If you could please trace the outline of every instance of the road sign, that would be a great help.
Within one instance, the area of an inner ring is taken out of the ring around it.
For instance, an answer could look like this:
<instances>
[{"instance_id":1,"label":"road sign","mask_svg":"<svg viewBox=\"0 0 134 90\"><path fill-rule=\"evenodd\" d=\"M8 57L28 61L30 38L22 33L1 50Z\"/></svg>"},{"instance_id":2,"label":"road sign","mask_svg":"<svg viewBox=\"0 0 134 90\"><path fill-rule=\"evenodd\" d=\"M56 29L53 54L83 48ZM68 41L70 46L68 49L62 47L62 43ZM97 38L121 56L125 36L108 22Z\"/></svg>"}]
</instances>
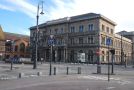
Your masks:
<instances>
[{"instance_id":1,"label":"road sign","mask_svg":"<svg viewBox=\"0 0 134 90\"><path fill-rule=\"evenodd\" d=\"M111 45L111 38L109 36L106 40L106 45Z\"/></svg>"},{"instance_id":2,"label":"road sign","mask_svg":"<svg viewBox=\"0 0 134 90\"><path fill-rule=\"evenodd\" d=\"M55 40L53 35L49 35L51 36L48 38L48 45L54 45L55 44Z\"/></svg>"}]
</instances>

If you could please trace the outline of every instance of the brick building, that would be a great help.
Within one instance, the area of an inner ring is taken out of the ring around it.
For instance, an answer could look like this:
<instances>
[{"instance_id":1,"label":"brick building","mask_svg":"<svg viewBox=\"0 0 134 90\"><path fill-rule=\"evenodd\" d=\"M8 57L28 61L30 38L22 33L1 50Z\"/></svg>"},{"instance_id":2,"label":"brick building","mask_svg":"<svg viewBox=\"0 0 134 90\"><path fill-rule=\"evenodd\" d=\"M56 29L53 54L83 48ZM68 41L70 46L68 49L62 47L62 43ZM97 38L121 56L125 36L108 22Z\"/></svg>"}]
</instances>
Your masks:
<instances>
[{"instance_id":1,"label":"brick building","mask_svg":"<svg viewBox=\"0 0 134 90\"><path fill-rule=\"evenodd\" d=\"M29 47L29 36L25 35L18 34L6 32L3 32L1 25L0 28L0 57L2 61L4 58L7 59L11 57L30 57L30 53L29 50L30 52Z\"/></svg>"}]
</instances>

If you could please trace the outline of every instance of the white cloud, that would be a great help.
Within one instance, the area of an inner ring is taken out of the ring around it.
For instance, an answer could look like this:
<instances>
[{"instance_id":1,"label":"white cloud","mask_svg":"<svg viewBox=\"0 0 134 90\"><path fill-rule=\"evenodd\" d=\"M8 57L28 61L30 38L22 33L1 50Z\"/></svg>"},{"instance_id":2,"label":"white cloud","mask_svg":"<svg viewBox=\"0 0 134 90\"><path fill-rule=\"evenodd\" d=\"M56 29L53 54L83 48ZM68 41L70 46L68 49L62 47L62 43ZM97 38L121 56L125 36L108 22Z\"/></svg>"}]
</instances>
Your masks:
<instances>
[{"instance_id":1,"label":"white cloud","mask_svg":"<svg viewBox=\"0 0 134 90\"><path fill-rule=\"evenodd\" d=\"M2 9L10 11L16 11L11 7L3 5L0 4L0 9Z\"/></svg>"},{"instance_id":2,"label":"white cloud","mask_svg":"<svg viewBox=\"0 0 134 90\"><path fill-rule=\"evenodd\" d=\"M134 27L134 20L133 15L134 17L134 12L132 11L134 7L133 2L134 4L134 1L132 0L72 0L72 1L73 2L66 2L67 0L52 0L53 2L56 6L56 7L51 6L50 8L49 6L49 12L47 13L49 18L50 19L54 19L61 18L63 17L76 15L86 13L92 12L97 13L99 13L103 15L116 22L117 24L116 28L116 32L122 30L127 29L125 30L132 31ZM70 1L71 1L71 0L69 0Z\"/></svg>"},{"instance_id":3,"label":"white cloud","mask_svg":"<svg viewBox=\"0 0 134 90\"><path fill-rule=\"evenodd\" d=\"M6 0L7 2L12 4L15 5L16 9L15 7L16 10L24 13L29 16L29 17L34 18L36 17L36 13L37 9L36 6L33 5L27 2L27 0Z\"/></svg>"},{"instance_id":4,"label":"white cloud","mask_svg":"<svg viewBox=\"0 0 134 90\"><path fill-rule=\"evenodd\" d=\"M132 31L134 27L134 17L133 19L134 13L133 11L134 5L133 6L134 1L132 0L50 0L54 3L51 5L45 6L45 4L44 2L45 14L42 16L40 15L39 23L44 23L45 21L54 19L61 18L69 16L72 16L80 14L93 12L95 13L99 13L103 15L116 22L117 24L116 28L116 32L121 30L125 30ZM22 12L27 15L33 19L31 22L33 21L35 26L37 7L32 4L27 1L29 0L7 0L5 1L13 5L9 6L3 5L0 5L0 8L12 11L17 11ZM47 2L49 1L45 0L43 1Z\"/></svg>"}]
</instances>

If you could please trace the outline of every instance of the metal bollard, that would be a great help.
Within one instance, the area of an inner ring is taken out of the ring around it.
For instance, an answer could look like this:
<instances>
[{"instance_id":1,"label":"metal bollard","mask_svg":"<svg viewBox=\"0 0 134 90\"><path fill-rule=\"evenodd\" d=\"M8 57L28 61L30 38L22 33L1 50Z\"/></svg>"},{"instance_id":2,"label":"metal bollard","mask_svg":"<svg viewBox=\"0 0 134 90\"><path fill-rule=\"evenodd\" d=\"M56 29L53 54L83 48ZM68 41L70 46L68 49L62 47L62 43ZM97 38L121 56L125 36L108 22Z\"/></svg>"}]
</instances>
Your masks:
<instances>
[{"instance_id":1,"label":"metal bollard","mask_svg":"<svg viewBox=\"0 0 134 90\"><path fill-rule=\"evenodd\" d=\"M24 73L19 73L19 78L22 78L24 75Z\"/></svg>"},{"instance_id":2,"label":"metal bollard","mask_svg":"<svg viewBox=\"0 0 134 90\"><path fill-rule=\"evenodd\" d=\"M68 76L69 72L69 67L67 67L67 71L66 73Z\"/></svg>"},{"instance_id":3,"label":"metal bollard","mask_svg":"<svg viewBox=\"0 0 134 90\"><path fill-rule=\"evenodd\" d=\"M56 67L54 67L54 74L52 75L56 75Z\"/></svg>"},{"instance_id":4,"label":"metal bollard","mask_svg":"<svg viewBox=\"0 0 134 90\"><path fill-rule=\"evenodd\" d=\"M14 69L13 68L13 61L11 59L11 66L10 70Z\"/></svg>"},{"instance_id":5,"label":"metal bollard","mask_svg":"<svg viewBox=\"0 0 134 90\"><path fill-rule=\"evenodd\" d=\"M97 74L101 74L101 66L99 65L97 65Z\"/></svg>"},{"instance_id":6,"label":"metal bollard","mask_svg":"<svg viewBox=\"0 0 134 90\"><path fill-rule=\"evenodd\" d=\"M78 67L78 74L81 74L81 67Z\"/></svg>"},{"instance_id":7,"label":"metal bollard","mask_svg":"<svg viewBox=\"0 0 134 90\"><path fill-rule=\"evenodd\" d=\"M37 75L40 76L42 75L42 72L37 72Z\"/></svg>"}]
</instances>

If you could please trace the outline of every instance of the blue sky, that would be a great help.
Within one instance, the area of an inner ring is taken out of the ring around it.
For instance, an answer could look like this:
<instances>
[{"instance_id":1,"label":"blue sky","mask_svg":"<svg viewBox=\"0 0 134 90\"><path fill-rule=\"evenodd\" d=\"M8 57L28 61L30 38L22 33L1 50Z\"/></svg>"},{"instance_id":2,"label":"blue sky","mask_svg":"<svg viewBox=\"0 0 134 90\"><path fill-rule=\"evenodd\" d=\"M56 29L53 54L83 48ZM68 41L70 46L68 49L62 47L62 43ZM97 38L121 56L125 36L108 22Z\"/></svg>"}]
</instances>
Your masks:
<instances>
[{"instance_id":1,"label":"blue sky","mask_svg":"<svg viewBox=\"0 0 134 90\"><path fill-rule=\"evenodd\" d=\"M123 30L130 31L134 31L134 10L133 12L134 4L133 6L134 1L132 0L43 0L44 2L44 13L46 13L42 16L40 15L39 23L43 23L46 21L54 19L77 15L91 12L98 13L103 15L109 18L115 22L117 23L117 25L115 29L115 33L116 32ZM0 0L0 24L2 27L4 31L9 32L24 34L30 35L29 34L29 27L36 25L36 19L37 7L38 3L42 0Z\"/></svg>"}]
</instances>

